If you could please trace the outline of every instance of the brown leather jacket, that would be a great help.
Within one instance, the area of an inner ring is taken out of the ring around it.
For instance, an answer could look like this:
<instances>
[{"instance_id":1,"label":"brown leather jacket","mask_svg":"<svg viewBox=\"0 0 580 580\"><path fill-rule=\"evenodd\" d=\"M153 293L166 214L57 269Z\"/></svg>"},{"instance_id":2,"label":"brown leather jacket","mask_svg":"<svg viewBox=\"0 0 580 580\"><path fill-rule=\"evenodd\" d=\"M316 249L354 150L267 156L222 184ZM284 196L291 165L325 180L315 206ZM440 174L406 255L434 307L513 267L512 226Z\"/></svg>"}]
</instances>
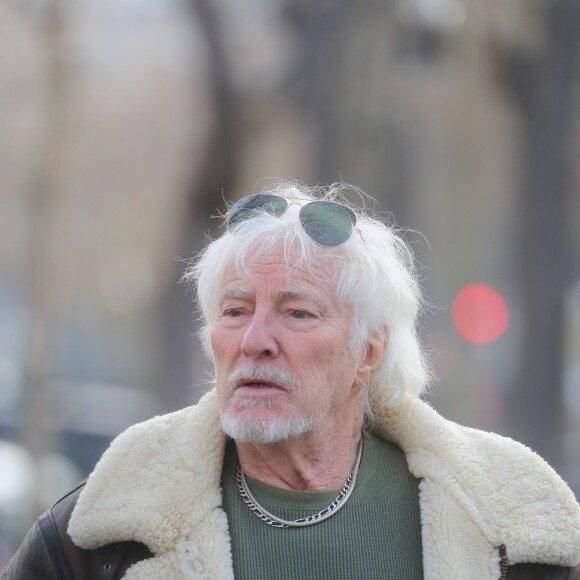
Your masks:
<instances>
[{"instance_id":1,"label":"brown leather jacket","mask_svg":"<svg viewBox=\"0 0 580 580\"><path fill-rule=\"evenodd\" d=\"M108 545L96 550L86 550L75 546L66 531L71 514L84 483L58 501L53 508L41 516L28 533L18 550L0 576L0 580L114 580L121 579L132 564L151 556L149 549L145 545L135 542L126 542Z\"/></svg>"},{"instance_id":2,"label":"brown leather jacket","mask_svg":"<svg viewBox=\"0 0 580 580\"><path fill-rule=\"evenodd\" d=\"M125 542L107 545L95 550L86 550L75 546L66 531L70 517L84 483L80 485L56 503L51 510L42 515L28 533L21 546L0 576L0 580L117 580L122 578L131 565L153 555L145 545L137 542ZM502 579L507 580L580 580L580 566L569 568L540 564L517 564L505 567Z\"/></svg>"}]
</instances>

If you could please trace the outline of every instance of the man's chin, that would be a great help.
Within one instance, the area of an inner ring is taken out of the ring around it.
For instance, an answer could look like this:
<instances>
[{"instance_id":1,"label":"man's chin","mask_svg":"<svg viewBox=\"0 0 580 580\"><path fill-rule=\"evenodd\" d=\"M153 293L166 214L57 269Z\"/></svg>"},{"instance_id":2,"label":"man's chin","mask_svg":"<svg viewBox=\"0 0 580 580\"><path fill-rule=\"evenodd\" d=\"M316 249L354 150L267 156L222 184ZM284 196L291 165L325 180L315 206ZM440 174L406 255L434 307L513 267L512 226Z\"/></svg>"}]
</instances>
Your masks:
<instances>
[{"instance_id":1,"label":"man's chin","mask_svg":"<svg viewBox=\"0 0 580 580\"><path fill-rule=\"evenodd\" d=\"M250 417L230 412L222 414L221 425L224 432L236 441L257 444L271 444L301 436L313 429L313 421L306 417L281 418L277 417Z\"/></svg>"}]
</instances>

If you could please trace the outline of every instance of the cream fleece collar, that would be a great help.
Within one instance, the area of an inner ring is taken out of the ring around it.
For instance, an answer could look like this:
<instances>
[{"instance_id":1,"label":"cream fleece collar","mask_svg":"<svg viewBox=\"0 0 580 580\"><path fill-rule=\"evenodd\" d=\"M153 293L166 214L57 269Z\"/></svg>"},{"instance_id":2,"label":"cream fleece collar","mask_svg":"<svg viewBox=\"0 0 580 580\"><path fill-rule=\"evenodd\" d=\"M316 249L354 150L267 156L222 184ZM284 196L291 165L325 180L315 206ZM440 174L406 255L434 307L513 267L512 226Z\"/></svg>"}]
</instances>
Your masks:
<instances>
[{"instance_id":1,"label":"cream fleece collar","mask_svg":"<svg viewBox=\"0 0 580 580\"><path fill-rule=\"evenodd\" d=\"M429 405L409 395L394 409L376 411L375 432L397 443L405 452L411 473L421 479L420 495L425 579L430 580L498 579L499 574L498 546L505 543L511 563L529 561L573 566L580 562L580 509L571 491L547 463L521 444L496 435L462 427L441 417ZM226 580L233 577L227 518L221 507L220 479L226 438L220 428L216 397L212 390L195 406L133 426L116 439L98 463L79 499L69 524L69 534L78 546L91 549L115 542L134 540L147 544L155 557L133 565L125 579L206 579Z\"/></svg>"},{"instance_id":2,"label":"cream fleece collar","mask_svg":"<svg viewBox=\"0 0 580 580\"><path fill-rule=\"evenodd\" d=\"M490 574L494 573L498 562L497 547L505 544L510 563L535 562L564 566L577 565L580 560L580 507L568 486L544 460L522 444L498 435L460 426L443 418L427 404L409 396L393 410L377 410L377 433L394 441L405 451L410 471L421 480L421 501L425 578L486 578L484 573L474 575L470 561L488 549ZM458 565L440 566L446 554L453 553Z\"/></svg>"}]
</instances>

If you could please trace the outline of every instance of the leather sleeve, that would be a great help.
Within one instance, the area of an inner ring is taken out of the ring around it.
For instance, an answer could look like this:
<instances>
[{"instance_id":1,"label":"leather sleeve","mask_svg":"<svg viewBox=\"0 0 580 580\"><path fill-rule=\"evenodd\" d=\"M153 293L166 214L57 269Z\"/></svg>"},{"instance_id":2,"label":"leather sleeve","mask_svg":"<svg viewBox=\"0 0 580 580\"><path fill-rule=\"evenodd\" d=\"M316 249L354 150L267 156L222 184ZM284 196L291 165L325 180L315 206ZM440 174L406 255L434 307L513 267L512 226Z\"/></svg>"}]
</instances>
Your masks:
<instances>
[{"instance_id":1,"label":"leather sleeve","mask_svg":"<svg viewBox=\"0 0 580 580\"><path fill-rule=\"evenodd\" d=\"M38 522L30 529L30 530L16 553L12 558L4 569L0 577L0 580L58 580L52 565Z\"/></svg>"}]
</instances>

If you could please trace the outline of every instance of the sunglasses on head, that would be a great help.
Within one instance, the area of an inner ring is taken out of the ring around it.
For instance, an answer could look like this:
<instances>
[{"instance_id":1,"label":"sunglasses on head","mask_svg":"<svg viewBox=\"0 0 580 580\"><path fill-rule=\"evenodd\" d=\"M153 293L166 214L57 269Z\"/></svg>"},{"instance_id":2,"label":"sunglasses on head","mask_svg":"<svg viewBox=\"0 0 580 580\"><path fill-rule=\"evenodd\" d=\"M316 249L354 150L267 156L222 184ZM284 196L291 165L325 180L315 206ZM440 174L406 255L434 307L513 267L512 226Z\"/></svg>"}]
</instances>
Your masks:
<instances>
[{"instance_id":1,"label":"sunglasses on head","mask_svg":"<svg viewBox=\"0 0 580 580\"><path fill-rule=\"evenodd\" d=\"M299 218L302 226L311 239L318 245L328 247L341 245L349 239L357 222L356 214L348 207L332 201L313 201L301 206L299 213ZM226 223L229 231L233 232L240 223L256 217L263 211L275 217L281 217L289 207L289 203L285 198L271 194L255 194L242 198L231 207L226 216Z\"/></svg>"}]
</instances>

